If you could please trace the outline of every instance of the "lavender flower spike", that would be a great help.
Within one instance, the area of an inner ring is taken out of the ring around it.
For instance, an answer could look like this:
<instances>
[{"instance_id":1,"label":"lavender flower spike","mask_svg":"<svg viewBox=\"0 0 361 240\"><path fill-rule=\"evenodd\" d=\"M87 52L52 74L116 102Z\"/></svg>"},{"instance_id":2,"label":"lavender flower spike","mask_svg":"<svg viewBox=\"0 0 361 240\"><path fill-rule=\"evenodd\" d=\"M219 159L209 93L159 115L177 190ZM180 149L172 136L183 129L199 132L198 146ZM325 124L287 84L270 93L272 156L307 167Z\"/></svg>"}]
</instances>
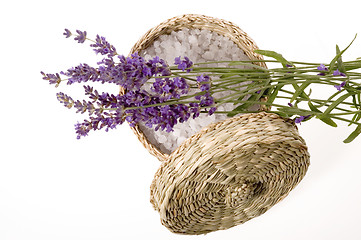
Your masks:
<instances>
[{"instance_id":1,"label":"lavender flower spike","mask_svg":"<svg viewBox=\"0 0 361 240\"><path fill-rule=\"evenodd\" d=\"M84 43L86 39L87 32L85 31L76 30L76 32L79 34L73 39L77 41L79 42L77 43Z\"/></svg>"},{"instance_id":2,"label":"lavender flower spike","mask_svg":"<svg viewBox=\"0 0 361 240\"><path fill-rule=\"evenodd\" d=\"M96 43L94 44L89 45L94 48L94 50L97 54L99 53L102 55L107 55L110 57L117 55L115 47L112 45L107 41L106 41L105 37L104 37L97 35L96 38Z\"/></svg>"},{"instance_id":3,"label":"lavender flower spike","mask_svg":"<svg viewBox=\"0 0 361 240\"><path fill-rule=\"evenodd\" d=\"M88 121L86 120L82 123L78 123L74 125L76 131L77 137L77 139L79 139L83 136L87 136L89 132L91 129L91 123Z\"/></svg>"},{"instance_id":4,"label":"lavender flower spike","mask_svg":"<svg viewBox=\"0 0 361 240\"><path fill-rule=\"evenodd\" d=\"M66 38L68 38L73 34L67 29L64 30L66 31L62 34L65 35Z\"/></svg>"},{"instance_id":5,"label":"lavender flower spike","mask_svg":"<svg viewBox=\"0 0 361 240\"><path fill-rule=\"evenodd\" d=\"M71 108L74 106L74 100L69 96L61 92L60 92L56 94L57 96L57 98L59 102L64 104L64 106L70 109Z\"/></svg>"},{"instance_id":6,"label":"lavender flower spike","mask_svg":"<svg viewBox=\"0 0 361 240\"><path fill-rule=\"evenodd\" d=\"M85 64L81 64L78 66L68 69L67 72L61 72L59 73L68 77L68 81L67 84L70 85L77 82L79 83L81 82L94 81L92 82L98 81L99 73L96 68L94 68L84 63Z\"/></svg>"},{"instance_id":7,"label":"lavender flower spike","mask_svg":"<svg viewBox=\"0 0 361 240\"><path fill-rule=\"evenodd\" d=\"M62 80L60 77L60 75L58 73L54 74L47 74L41 71L42 76L43 74L43 79L49 81L49 84L56 84L56 87L58 87L58 86Z\"/></svg>"}]
</instances>

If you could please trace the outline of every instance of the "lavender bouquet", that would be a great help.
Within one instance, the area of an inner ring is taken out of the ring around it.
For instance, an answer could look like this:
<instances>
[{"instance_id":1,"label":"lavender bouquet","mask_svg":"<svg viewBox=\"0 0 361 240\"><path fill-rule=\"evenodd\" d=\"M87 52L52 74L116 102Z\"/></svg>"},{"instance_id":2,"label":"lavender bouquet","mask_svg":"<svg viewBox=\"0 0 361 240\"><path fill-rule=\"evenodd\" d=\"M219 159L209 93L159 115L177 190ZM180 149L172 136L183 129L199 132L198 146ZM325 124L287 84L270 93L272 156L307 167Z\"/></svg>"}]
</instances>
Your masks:
<instances>
[{"instance_id":1,"label":"lavender bouquet","mask_svg":"<svg viewBox=\"0 0 361 240\"><path fill-rule=\"evenodd\" d=\"M92 130L111 129L128 121L131 127L141 123L150 128L161 131L171 132L176 124L184 122L191 118L198 118L203 112L209 115L218 114L226 114L230 117L243 113L248 113L260 111L249 107L256 105L266 106L267 112L275 113L286 118L290 118L297 124L316 118L333 127L337 127L337 122L345 122L356 127L343 142L348 143L355 139L361 132L361 75L358 71L361 67L361 58L353 61L342 61L342 55L350 47L354 40L343 51L336 45L336 56L328 63L309 63L286 60L282 55L272 51L256 50L257 53L269 58L269 60L229 61L221 61L226 67L209 67L213 63L220 63L220 61L199 63L193 63L187 56L177 57L171 65L157 56L147 61L136 53L128 57L118 54L114 46L109 43L104 37L97 35L95 40L89 39L86 31L77 30L74 34L66 28L64 34L67 38L72 37L81 44L88 40L96 54L102 54L103 58L95 68L85 63L58 73L52 74L41 72L43 79L56 86L64 82L68 84L91 82L111 83L119 86L124 90L118 94L100 93L89 85L84 86L85 95L90 99L79 101L61 92L57 93L57 99L68 108L75 108L77 113L86 113L90 116L82 122L74 125L78 140ZM313 96L311 88L320 86L324 89L329 88L330 96L323 98ZM280 67L268 69L255 64L256 62L279 63ZM233 109L228 111L219 110L219 106L226 103L233 103ZM223 97L216 97L217 93L228 92Z\"/></svg>"}]
</instances>

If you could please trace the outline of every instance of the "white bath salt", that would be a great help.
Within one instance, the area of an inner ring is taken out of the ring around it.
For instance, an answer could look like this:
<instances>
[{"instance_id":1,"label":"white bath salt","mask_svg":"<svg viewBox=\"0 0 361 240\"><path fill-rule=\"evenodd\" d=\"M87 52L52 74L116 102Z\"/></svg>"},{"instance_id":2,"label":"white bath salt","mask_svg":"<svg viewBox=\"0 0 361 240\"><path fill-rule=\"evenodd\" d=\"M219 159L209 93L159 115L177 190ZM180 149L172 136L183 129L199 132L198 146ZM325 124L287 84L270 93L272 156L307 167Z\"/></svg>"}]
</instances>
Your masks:
<instances>
[{"instance_id":1,"label":"white bath salt","mask_svg":"<svg viewBox=\"0 0 361 240\"><path fill-rule=\"evenodd\" d=\"M197 119L190 119L189 121L188 119L189 127L188 129L191 129L193 131L197 131L197 128L198 130L200 124L202 123L198 121L200 120L199 118L197 122ZM206 123L206 119L203 119L203 123L206 124L205 121Z\"/></svg>"},{"instance_id":2,"label":"white bath salt","mask_svg":"<svg viewBox=\"0 0 361 240\"><path fill-rule=\"evenodd\" d=\"M249 60L245 53L232 41L228 38L208 30L190 29L184 28L182 30L174 31L168 35L161 35L150 47L139 53L147 60L158 56L166 61L170 65L174 65L174 58L187 56L194 62L221 61L236 61ZM169 154L184 142L188 138L210 124L227 119L226 114L214 114L210 117L208 114L203 113L196 119L190 118L187 122L175 124L173 133L160 130L156 131L141 124L139 126L142 131L150 142L163 152ZM231 111L234 107L231 102L218 107L218 111ZM213 97L217 98L231 94L230 92L216 93ZM218 65L212 64L208 66L227 66L223 63Z\"/></svg>"},{"instance_id":3,"label":"white bath salt","mask_svg":"<svg viewBox=\"0 0 361 240\"><path fill-rule=\"evenodd\" d=\"M159 143L165 143L167 141L167 137L164 135L160 135L158 138Z\"/></svg>"},{"instance_id":4,"label":"white bath salt","mask_svg":"<svg viewBox=\"0 0 361 240\"><path fill-rule=\"evenodd\" d=\"M184 141L185 139L186 141L186 137L181 137L183 136L177 138L177 146L181 145Z\"/></svg>"}]
</instances>

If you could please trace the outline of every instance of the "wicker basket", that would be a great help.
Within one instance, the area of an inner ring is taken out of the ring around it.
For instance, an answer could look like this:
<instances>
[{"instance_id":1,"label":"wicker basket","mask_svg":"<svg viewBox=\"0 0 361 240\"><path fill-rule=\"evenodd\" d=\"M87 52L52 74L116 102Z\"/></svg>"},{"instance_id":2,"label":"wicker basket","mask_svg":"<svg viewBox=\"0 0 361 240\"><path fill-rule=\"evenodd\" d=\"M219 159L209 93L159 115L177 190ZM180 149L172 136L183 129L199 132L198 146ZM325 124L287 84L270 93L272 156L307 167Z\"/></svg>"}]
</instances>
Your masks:
<instances>
[{"instance_id":1,"label":"wicker basket","mask_svg":"<svg viewBox=\"0 0 361 240\"><path fill-rule=\"evenodd\" d=\"M202 234L235 226L262 214L275 204L284 198L303 178L309 165L309 155L304 140L299 136L297 128L291 120L285 119L275 114L260 111L259 113L240 115L208 126L188 139L169 155L162 152L150 143L137 125L132 129L146 148L163 163L157 172L151 186L151 202L154 208L159 211L162 224L174 233L187 234ZM184 28L195 28L211 30L228 37L236 43L246 54L251 59L263 59L252 51L257 48L254 42L240 29L230 22L200 15L184 15L170 19L147 32L132 49L130 53L139 52L147 48L161 35ZM264 63L257 63L264 67Z\"/></svg>"},{"instance_id":2,"label":"wicker basket","mask_svg":"<svg viewBox=\"0 0 361 240\"><path fill-rule=\"evenodd\" d=\"M181 30L182 28L195 29L201 29L210 30L219 34L227 37L231 40L251 59L256 59L263 60L262 56L254 53L254 50L258 48L253 40L244 32L238 27L232 23L227 21L201 15L188 14L169 19L148 31L132 48L130 54L141 51L148 48L150 45L162 35L169 34L173 31ZM139 126L136 126L132 128L140 141L149 152L161 161L167 160L168 154L163 152L150 142L141 130ZM258 62L259 65L266 67L265 63Z\"/></svg>"}]
</instances>

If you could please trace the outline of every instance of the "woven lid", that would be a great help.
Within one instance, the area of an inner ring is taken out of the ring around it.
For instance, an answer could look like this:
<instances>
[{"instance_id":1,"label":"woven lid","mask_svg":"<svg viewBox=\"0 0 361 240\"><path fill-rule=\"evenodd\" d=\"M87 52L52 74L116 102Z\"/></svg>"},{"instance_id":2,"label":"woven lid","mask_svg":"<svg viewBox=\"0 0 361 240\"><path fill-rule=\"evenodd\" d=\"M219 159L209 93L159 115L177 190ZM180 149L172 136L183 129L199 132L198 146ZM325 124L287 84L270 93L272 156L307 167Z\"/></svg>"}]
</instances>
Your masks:
<instances>
[{"instance_id":1,"label":"woven lid","mask_svg":"<svg viewBox=\"0 0 361 240\"><path fill-rule=\"evenodd\" d=\"M282 118L275 114L260 112L234 117L209 126L185 141L182 145L177 148L161 166L155 175L151 188L151 201L155 209L159 211L162 224L174 233L189 234L202 234L235 226L262 214L285 197L303 178L309 165L309 154L304 141L299 135L297 129L292 121Z\"/></svg>"}]
</instances>

